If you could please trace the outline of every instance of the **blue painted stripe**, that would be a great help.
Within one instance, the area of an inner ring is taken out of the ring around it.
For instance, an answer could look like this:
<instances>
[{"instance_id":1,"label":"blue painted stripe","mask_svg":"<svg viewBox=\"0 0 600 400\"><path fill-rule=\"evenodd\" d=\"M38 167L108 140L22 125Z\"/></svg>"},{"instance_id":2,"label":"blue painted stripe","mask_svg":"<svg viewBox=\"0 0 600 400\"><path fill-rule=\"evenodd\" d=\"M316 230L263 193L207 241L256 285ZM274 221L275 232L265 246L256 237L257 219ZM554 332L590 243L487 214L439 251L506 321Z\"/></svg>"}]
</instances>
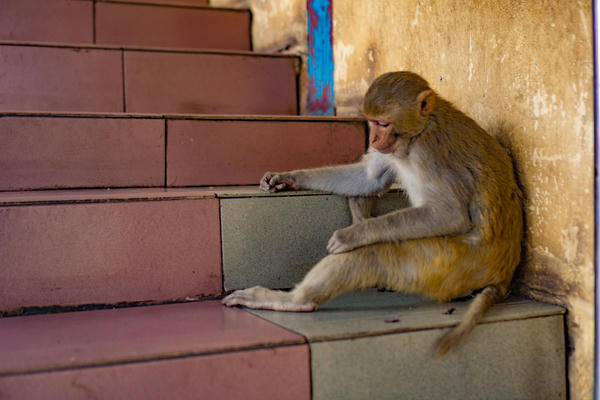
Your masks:
<instances>
[{"instance_id":1,"label":"blue painted stripe","mask_svg":"<svg viewBox=\"0 0 600 400\"><path fill-rule=\"evenodd\" d=\"M333 0L307 0L308 38L308 112L313 115L334 115L334 73L333 48L332 4Z\"/></svg>"}]
</instances>

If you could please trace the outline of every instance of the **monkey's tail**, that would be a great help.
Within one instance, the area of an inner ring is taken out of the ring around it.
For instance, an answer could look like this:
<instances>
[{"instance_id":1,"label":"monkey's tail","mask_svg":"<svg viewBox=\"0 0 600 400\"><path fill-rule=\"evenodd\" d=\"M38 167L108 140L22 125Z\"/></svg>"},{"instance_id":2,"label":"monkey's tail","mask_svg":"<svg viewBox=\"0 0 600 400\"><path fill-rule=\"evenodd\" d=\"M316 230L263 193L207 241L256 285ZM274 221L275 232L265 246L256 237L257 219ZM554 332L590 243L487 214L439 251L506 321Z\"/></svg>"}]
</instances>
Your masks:
<instances>
[{"instance_id":1,"label":"monkey's tail","mask_svg":"<svg viewBox=\"0 0 600 400\"><path fill-rule=\"evenodd\" d=\"M439 359L450 351L460 342L469 335L484 314L491 306L505 297L506 293L506 289L498 286L487 286L479 293L474 298L468 308L461 322L453 329L448 332L438 340L436 344L435 357Z\"/></svg>"}]
</instances>

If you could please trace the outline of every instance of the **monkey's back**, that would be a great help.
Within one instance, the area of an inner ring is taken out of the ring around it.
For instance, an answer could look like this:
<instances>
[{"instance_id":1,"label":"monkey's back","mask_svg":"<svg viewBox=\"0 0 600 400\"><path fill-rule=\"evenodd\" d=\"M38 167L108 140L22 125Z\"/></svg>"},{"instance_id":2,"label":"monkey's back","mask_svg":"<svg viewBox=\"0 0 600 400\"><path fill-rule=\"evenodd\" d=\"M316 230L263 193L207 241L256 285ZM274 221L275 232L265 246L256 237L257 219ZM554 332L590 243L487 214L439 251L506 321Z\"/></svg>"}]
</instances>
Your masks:
<instances>
[{"instance_id":1,"label":"monkey's back","mask_svg":"<svg viewBox=\"0 0 600 400\"><path fill-rule=\"evenodd\" d=\"M517 185L511 159L503 147L474 121L448 103L444 101L441 105L444 118L437 118L434 136L431 132L425 132L424 138L419 138L419 145L425 147L422 151L433 152L436 147L439 157L426 169L448 184L443 189L450 192L464 204L468 204L468 213L473 226L472 230L464 234L442 238L420 239L419 248L435 254L443 254L443 257L434 257L421 267L431 271L427 293L422 293L442 300L446 300L467 291L482 288L489 285L498 285L507 289L520 258L523 223L521 192Z\"/></svg>"}]
</instances>

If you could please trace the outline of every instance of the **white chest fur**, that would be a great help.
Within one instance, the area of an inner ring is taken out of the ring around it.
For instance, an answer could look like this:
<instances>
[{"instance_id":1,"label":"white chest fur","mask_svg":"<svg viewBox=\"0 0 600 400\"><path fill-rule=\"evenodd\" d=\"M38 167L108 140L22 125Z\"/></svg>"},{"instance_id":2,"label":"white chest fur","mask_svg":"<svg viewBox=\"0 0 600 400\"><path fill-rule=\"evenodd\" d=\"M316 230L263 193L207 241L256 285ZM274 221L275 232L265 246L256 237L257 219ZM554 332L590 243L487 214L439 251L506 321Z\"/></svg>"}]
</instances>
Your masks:
<instances>
[{"instance_id":1,"label":"white chest fur","mask_svg":"<svg viewBox=\"0 0 600 400\"><path fill-rule=\"evenodd\" d=\"M416 168L412 164L409 158L400 159L389 156L389 165L394 170L397 182L406 190L412 206L416 207L425 204L425 186L423 180L419 175Z\"/></svg>"}]
</instances>

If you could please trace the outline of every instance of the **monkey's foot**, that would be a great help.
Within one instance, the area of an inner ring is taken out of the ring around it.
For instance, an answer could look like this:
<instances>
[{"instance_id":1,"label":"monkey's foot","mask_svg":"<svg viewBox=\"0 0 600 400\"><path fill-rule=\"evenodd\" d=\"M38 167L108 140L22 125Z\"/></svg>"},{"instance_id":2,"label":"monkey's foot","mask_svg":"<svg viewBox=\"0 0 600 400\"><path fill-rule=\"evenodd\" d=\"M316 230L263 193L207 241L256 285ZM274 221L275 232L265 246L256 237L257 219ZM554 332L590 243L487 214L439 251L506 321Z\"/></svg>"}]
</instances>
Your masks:
<instances>
[{"instance_id":1,"label":"monkey's foot","mask_svg":"<svg viewBox=\"0 0 600 400\"><path fill-rule=\"evenodd\" d=\"M291 293L287 292L271 290L258 286L243 290L238 290L225 297L221 302L228 307L237 306L243 306L254 309L266 309L278 311L303 312L308 312L312 311L316 308L316 304L311 302L303 303L299 304L293 301Z\"/></svg>"}]
</instances>

